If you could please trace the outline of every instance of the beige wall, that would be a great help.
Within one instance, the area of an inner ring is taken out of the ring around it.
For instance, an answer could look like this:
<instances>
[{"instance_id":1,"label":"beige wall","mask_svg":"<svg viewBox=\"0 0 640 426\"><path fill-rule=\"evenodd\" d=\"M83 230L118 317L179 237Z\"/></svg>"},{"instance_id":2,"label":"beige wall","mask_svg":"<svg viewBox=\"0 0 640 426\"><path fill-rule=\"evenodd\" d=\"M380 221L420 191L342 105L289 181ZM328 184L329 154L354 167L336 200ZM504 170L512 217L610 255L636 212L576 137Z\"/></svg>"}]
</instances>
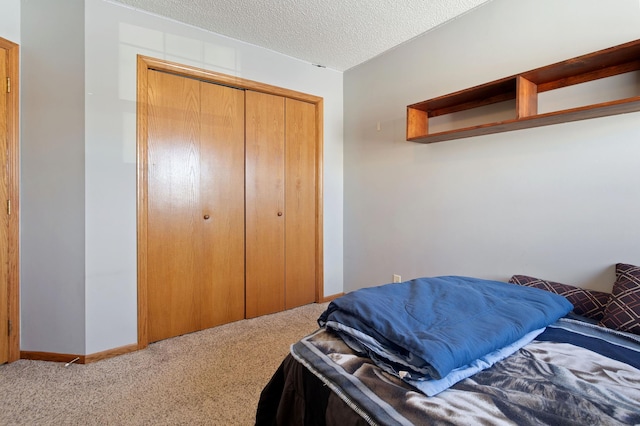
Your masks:
<instances>
[{"instance_id":1,"label":"beige wall","mask_svg":"<svg viewBox=\"0 0 640 426\"><path fill-rule=\"evenodd\" d=\"M85 232L84 201L85 196L84 153L84 0L70 0L52 2L45 0L22 1L21 16L21 220L21 350L77 354L85 351L85 319L84 298L85 256L84 252Z\"/></svg>"}]
</instances>

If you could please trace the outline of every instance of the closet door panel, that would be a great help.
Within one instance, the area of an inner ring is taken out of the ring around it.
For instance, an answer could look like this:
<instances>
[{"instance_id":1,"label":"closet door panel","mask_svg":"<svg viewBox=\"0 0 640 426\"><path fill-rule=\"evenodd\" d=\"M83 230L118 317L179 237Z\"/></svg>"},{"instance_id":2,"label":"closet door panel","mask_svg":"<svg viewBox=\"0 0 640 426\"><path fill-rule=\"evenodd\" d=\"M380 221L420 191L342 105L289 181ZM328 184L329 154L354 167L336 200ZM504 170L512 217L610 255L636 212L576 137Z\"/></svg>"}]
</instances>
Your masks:
<instances>
[{"instance_id":1,"label":"closet door panel","mask_svg":"<svg viewBox=\"0 0 640 426\"><path fill-rule=\"evenodd\" d=\"M200 107L199 88L200 82L165 73L149 71L148 120L148 262L147 266L148 292L149 340L151 342L197 330L200 326L201 269L198 255L202 252L202 218L200 214L200 136L199 111Z\"/></svg>"},{"instance_id":2,"label":"closet door panel","mask_svg":"<svg viewBox=\"0 0 640 426\"><path fill-rule=\"evenodd\" d=\"M202 249L202 272L206 281L202 288L202 328L207 328L244 318L245 295L244 288L244 98L244 91L224 86L201 82L201 158L200 163L201 199L200 220L203 224L202 235L204 242Z\"/></svg>"},{"instance_id":3,"label":"closet door panel","mask_svg":"<svg viewBox=\"0 0 640 426\"><path fill-rule=\"evenodd\" d=\"M246 317L250 318L283 310L285 305L284 296L284 221L286 214L284 206L284 97L249 91L245 91L246 124L245 139L246 147L246 313Z\"/></svg>"},{"instance_id":4,"label":"closet door panel","mask_svg":"<svg viewBox=\"0 0 640 426\"><path fill-rule=\"evenodd\" d=\"M9 216L5 207L0 213L0 334L0 364L6 363L9 359L8 304L9 306L8 291L9 273L8 269L9 261L9 248L10 244L9 231ZM9 172L8 167L9 161L8 154L9 150L8 131L8 117L6 84L7 80L7 55L5 49L0 48L0 162L2 165L0 176L0 199L3 203L10 199L9 192Z\"/></svg>"},{"instance_id":5,"label":"closet door panel","mask_svg":"<svg viewBox=\"0 0 640 426\"><path fill-rule=\"evenodd\" d=\"M316 226L316 172L315 168L316 158L316 126L315 105L297 100L286 99L286 155L285 160L286 204L285 211L286 283L285 288L287 309L314 302L315 298Z\"/></svg>"}]
</instances>

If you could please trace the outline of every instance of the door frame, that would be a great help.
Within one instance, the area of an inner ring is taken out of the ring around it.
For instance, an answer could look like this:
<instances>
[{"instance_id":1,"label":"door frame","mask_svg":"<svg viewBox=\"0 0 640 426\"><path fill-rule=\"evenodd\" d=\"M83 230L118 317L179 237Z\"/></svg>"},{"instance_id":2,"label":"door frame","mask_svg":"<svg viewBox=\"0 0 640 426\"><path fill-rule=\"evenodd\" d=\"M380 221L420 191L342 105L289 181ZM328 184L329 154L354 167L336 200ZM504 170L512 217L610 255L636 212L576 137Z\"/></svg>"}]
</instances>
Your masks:
<instances>
[{"instance_id":1,"label":"door frame","mask_svg":"<svg viewBox=\"0 0 640 426\"><path fill-rule=\"evenodd\" d=\"M149 345L148 330L147 235L147 182L148 170L147 166L148 154L147 148L148 132L148 80L147 76L150 70L160 71L217 84L281 96L314 104L316 108L316 256L315 301L319 302L324 300L323 248L323 98L258 82L199 68L145 56L138 54L137 59L137 258L138 322L138 348L143 349Z\"/></svg>"},{"instance_id":2,"label":"door frame","mask_svg":"<svg viewBox=\"0 0 640 426\"><path fill-rule=\"evenodd\" d=\"M8 237L8 308L8 318L11 324L8 339L8 361L12 362L20 359L20 343L19 280L19 218L20 214L19 203L19 89L20 85L19 78L19 45L0 37L0 48L7 51L7 75L10 80L10 89L7 94L7 115L8 181L8 202L10 206Z\"/></svg>"}]
</instances>

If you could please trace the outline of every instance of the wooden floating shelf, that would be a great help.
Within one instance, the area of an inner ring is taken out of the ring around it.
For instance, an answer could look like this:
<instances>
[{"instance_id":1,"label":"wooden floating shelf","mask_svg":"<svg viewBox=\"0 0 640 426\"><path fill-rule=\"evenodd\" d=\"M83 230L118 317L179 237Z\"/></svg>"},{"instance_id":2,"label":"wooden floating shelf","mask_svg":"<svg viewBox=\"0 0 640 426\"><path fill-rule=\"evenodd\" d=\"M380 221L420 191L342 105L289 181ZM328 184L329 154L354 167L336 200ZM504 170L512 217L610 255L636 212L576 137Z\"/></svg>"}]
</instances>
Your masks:
<instances>
[{"instance_id":1,"label":"wooden floating shelf","mask_svg":"<svg viewBox=\"0 0 640 426\"><path fill-rule=\"evenodd\" d=\"M626 113L640 111L640 95L617 100L546 113L538 114L538 93L640 70L640 39L631 42L488 83L407 106L407 141L430 143L522 129ZM501 102L515 100L514 118L507 120L433 133L429 133L429 118L477 108Z\"/></svg>"}]
</instances>

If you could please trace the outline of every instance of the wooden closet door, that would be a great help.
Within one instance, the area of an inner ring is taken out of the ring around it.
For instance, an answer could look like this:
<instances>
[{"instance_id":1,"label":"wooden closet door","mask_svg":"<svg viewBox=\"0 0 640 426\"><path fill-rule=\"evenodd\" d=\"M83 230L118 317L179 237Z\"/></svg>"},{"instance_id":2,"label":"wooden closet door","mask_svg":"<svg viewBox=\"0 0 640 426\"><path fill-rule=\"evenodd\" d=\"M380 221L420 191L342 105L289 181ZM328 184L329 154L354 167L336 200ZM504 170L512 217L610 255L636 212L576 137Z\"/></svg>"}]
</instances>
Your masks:
<instances>
[{"instance_id":1,"label":"wooden closet door","mask_svg":"<svg viewBox=\"0 0 640 426\"><path fill-rule=\"evenodd\" d=\"M242 92L228 87L216 86L193 79L150 70L148 76L148 229L147 246L148 328L149 342L203 329L217 324L243 318L243 305L237 301L243 299L243 225L235 218L243 213L243 181L232 167L239 167L242 174L243 149Z\"/></svg>"},{"instance_id":2,"label":"wooden closet door","mask_svg":"<svg viewBox=\"0 0 640 426\"><path fill-rule=\"evenodd\" d=\"M149 71L148 128L148 262L147 266L148 282L148 323L149 343L200 329L200 300L203 280L200 258L203 249L202 238L202 220L200 204L200 167L199 112L200 106L199 81L156 71Z\"/></svg>"},{"instance_id":3,"label":"wooden closet door","mask_svg":"<svg viewBox=\"0 0 640 426\"><path fill-rule=\"evenodd\" d=\"M284 272L285 261L284 222L286 215L284 201L284 143L285 129L284 124L285 98L273 95L250 91L245 91L246 125L246 247L246 317L250 318L284 310L285 305Z\"/></svg>"},{"instance_id":4,"label":"wooden closet door","mask_svg":"<svg viewBox=\"0 0 640 426\"><path fill-rule=\"evenodd\" d=\"M6 207L0 210L0 364L7 363L9 355L8 308L9 301L8 296L8 286L9 276L8 272L9 258L9 215ZM6 50L0 48L0 162L2 165L0 177L0 200L6 203L9 199L8 163L8 120L7 97L7 57Z\"/></svg>"},{"instance_id":5,"label":"wooden closet door","mask_svg":"<svg viewBox=\"0 0 640 426\"><path fill-rule=\"evenodd\" d=\"M316 154L316 110L315 105L305 102L286 98L286 117L285 198L285 254L286 258L285 275L285 308L289 309L311 303L315 301L316 251L316 180L315 176Z\"/></svg>"},{"instance_id":6,"label":"wooden closet door","mask_svg":"<svg viewBox=\"0 0 640 426\"><path fill-rule=\"evenodd\" d=\"M201 328L207 328L244 318L245 310L245 268L244 201L244 91L206 82L201 82L201 141L200 152L201 212L203 220L202 236L204 240L202 248L202 265L203 275L207 281L203 286Z\"/></svg>"}]
</instances>

